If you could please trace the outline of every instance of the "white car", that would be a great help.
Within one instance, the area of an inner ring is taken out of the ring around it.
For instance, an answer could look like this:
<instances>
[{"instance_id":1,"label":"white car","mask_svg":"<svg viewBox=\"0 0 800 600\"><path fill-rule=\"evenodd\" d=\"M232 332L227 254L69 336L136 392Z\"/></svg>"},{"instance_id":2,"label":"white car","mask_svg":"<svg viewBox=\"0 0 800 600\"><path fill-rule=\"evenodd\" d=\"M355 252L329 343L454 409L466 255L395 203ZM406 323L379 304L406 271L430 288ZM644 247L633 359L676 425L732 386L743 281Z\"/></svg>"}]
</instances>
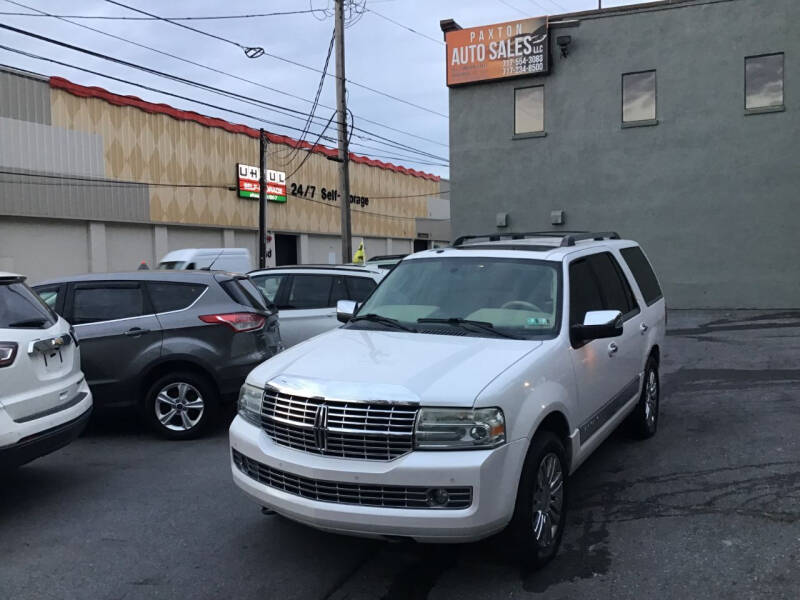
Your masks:
<instances>
[{"instance_id":1,"label":"white car","mask_svg":"<svg viewBox=\"0 0 800 600\"><path fill-rule=\"evenodd\" d=\"M659 402L659 366L665 332L665 303L655 274L639 246L612 233L497 235L458 239L454 247L420 252L401 261L355 314L352 302L340 302L340 315L347 325L271 358L249 374L240 394L239 412L230 429L231 463L234 482L258 503L292 519L326 530L365 536L405 537L425 542L457 542L481 539L507 528L515 548L535 566L541 566L556 554L566 520L568 478L618 425L627 419L638 437L650 437L657 431Z\"/></svg>"},{"instance_id":2,"label":"white car","mask_svg":"<svg viewBox=\"0 0 800 600\"><path fill-rule=\"evenodd\" d=\"M289 347L340 325L336 318L336 308L338 300L352 300L361 303L369 296L387 272L376 267L349 266L343 265L302 265L298 266L270 268L249 273L250 278L262 292L269 302L276 305L279 311L279 324L283 346Z\"/></svg>"},{"instance_id":3,"label":"white car","mask_svg":"<svg viewBox=\"0 0 800 600\"><path fill-rule=\"evenodd\" d=\"M161 270L199 270L203 269L225 271L240 273L246 273L252 269L252 263L249 251L245 248L187 248L169 252L160 261L157 268Z\"/></svg>"},{"instance_id":4,"label":"white car","mask_svg":"<svg viewBox=\"0 0 800 600\"><path fill-rule=\"evenodd\" d=\"M19 275L1 272L0 277L0 468L13 468L65 446L79 435L88 421L92 407L92 395L81 371L79 347L68 323L52 311L25 283L25 278Z\"/></svg>"}]
</instances>

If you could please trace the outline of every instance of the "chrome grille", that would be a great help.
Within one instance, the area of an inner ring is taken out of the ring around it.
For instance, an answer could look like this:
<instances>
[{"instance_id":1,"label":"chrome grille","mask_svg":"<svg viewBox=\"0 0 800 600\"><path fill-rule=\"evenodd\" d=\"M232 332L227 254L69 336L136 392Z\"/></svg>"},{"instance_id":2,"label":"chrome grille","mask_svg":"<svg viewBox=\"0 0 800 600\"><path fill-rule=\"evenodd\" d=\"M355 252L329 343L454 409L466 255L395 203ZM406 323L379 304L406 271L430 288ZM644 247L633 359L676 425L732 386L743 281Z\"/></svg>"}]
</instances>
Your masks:
<instances>
[{"instance_id":1,"label":"chrome grille","mask_svg":"<svg viewBox=\"0 0 800 600\"><path fill-rule=\"evenodd\" d=\"M431 509L465 509L472 505L472 487L448 487L442 488L391 486L346 483L312 479L279 470L259 462L233 450L233 462L239 470L249 477L267 486L298 496L324 502L392 508ZM447 502L442 505L435 505L431 500L432 489L444 489L447 493Z\"/></svg>"},{"instance_id":2,"label":"chrome grille","mask_svg":"<svg viewBox=\"0 0 800 600\"><path fill-rule=\"evenodd\" d=\"M392 460L412 451L414 423L418 409L413 406L385 403L350 402L313 397L294 396L267 386L263 397L261 415L262 428L276 443L299 450L328 456L374 460Z\"/></svg>"}]
</instances>

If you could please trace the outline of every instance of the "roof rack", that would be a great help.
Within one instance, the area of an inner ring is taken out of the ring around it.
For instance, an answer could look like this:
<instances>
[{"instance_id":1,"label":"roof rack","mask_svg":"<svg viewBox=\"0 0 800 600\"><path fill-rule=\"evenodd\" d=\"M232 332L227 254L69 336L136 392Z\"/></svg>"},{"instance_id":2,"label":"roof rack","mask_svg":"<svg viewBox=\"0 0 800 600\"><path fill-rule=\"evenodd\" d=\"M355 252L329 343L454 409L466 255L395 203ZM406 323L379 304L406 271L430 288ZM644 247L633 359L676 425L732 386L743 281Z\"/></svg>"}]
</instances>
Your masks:
<instances>
[{"instance_id":1,"label":"roof rack","mask_svg":"<svg viewBox=\"0 0 800 600\"><path fill-rule=\"evenodd\" d=\"M490 241L500 241L504 239L511 240L516 240L539 237L550 237L561 238L561 247L574 246L576 241L591 239L595 240L612 239L620 239L619 234L615 232L562 231L535 231L533 232L507 233L498 232L486 234L460 236L453 242L452 247L458 247L464 245L465 242L476 239L486 238Z\"/></svg>"}]
</instances>

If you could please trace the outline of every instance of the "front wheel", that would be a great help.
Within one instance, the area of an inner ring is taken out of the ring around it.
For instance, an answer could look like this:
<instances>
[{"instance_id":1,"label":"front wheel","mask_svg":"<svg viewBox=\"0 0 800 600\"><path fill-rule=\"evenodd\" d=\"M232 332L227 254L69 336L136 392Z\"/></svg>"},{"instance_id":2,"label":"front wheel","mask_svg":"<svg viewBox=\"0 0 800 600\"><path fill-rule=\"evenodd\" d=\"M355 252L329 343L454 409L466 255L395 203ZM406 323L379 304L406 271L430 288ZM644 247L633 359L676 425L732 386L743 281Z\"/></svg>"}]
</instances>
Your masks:
<instances>
[{"instance_id":1,"label":"front wheel","mask_svg":"<svg viewBox=\"0 0 800 600\"><path fill-rule=\"evenodd\" d=\"M152 429L160 435L169 439L191 439L200 436L213 421L218 407L218 398L215 390L204 378L189 372L177 372L162 376L152 384L146 396L143 409L145 417Z\"/></svg>"},{"instance_id":2,"label":"front wheel","mask_svg":"<svg viewBox=\"0 0 800 600\"><path fill-rule=\"evenodd\" d=\"M567 480L568 468L564 446L557 436L550 432L544 431L536 434L529 450L521 477L515 509L508 531L512 538L514 550L518 557L530 567L541 568L555 557L562 539L567 510Z\"/></svg>"}]
</instances>

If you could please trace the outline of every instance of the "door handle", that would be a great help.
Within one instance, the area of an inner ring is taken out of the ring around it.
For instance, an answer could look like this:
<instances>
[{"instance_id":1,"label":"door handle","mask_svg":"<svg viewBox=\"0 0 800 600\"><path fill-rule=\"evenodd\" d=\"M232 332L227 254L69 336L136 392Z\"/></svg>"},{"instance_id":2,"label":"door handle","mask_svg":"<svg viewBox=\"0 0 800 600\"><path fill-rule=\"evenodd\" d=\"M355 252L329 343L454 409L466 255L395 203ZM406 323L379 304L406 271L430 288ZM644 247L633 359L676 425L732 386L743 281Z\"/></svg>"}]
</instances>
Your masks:
<instances>
[{"instance_id":1,"label":"door handle","mask_svg":"<svg viewBox=\"0 0 800 600\"><path fill-rule=\"evenodd\" d=\"M639 327L642 334L646 333L649 328L647 324L643 322L642 322Z\"/></svg>"},{"instance_id":2,"label":"door handle","mask_svg":"<svg viewBox=\"0 0 800 600\"><path fill-rule=\"evenodd\" d=\"M618 347L616 343L612 342L608 344L608 350L609 356L612 356L618 351Z\"/></svg>"},{"instance_id":3,"label":"door handle","mask_svg":"<svg viewBox=\"0 0 800 600\"><path fill-rule=\"evenodd\" d=\"M151 330L136 327L128 330L124 332L124 335L130 337L137 337L145 333L147 333Z\"/></svg>"}]
</instances>

